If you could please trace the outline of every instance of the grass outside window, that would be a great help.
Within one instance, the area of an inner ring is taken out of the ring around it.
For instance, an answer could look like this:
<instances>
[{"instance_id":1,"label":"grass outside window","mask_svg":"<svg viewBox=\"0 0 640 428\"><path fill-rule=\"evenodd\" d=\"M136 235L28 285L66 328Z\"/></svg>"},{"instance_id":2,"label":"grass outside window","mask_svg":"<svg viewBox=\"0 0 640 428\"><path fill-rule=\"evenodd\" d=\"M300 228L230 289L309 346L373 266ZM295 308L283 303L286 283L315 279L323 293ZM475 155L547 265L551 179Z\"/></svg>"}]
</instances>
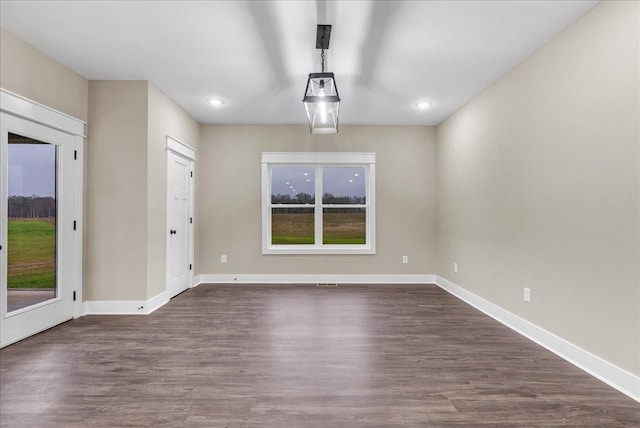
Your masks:
<instances>
[{"instance_id":1,"label":"grass outside window","mask_svg":"<svg viewBox=\"0 0 640 428\"><path fill-rule=\"evenodd\" d=\"M8 218L7 253L7 288L55 288L56 280L56 225L55 218L40 218L36 219Z\"/></svg>"}]
</instances>

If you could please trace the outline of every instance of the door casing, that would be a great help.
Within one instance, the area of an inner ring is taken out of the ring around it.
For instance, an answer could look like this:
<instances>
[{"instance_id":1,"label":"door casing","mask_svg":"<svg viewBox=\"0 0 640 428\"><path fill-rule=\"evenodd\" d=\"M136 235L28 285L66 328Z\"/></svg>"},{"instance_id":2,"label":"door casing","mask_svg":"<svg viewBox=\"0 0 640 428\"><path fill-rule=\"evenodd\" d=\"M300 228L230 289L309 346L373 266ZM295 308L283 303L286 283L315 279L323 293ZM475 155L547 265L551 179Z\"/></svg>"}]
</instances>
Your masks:
<instances>
[{"instance_id":1,"label":"door casing","mask_svg":"<svg viewBox=\"0 0 640 428\"><path fill-rule=\"evenodd\" d=\"M168 298L171 298L193 285L194 270L194 227L195 223L194 214L194 200L195 194L194 190L195 154L195 150L190 146L171 136L167 136L167 194L166 245L166 284L165 288ZM182 225L181 230L173 229L170 223L171 211L171 187L169 170L173 155L177 156L184 160L190 164L189 188L188 205L187 209L186 222ZM178 230L178 233L186 233L186 244L185 249L187 262L190 266L187 272L187 279L186 287L181 289L174 289L172 286L172 278L171 242L173 236L170 234L170 230Z\"/></svg>"}]
</instances>

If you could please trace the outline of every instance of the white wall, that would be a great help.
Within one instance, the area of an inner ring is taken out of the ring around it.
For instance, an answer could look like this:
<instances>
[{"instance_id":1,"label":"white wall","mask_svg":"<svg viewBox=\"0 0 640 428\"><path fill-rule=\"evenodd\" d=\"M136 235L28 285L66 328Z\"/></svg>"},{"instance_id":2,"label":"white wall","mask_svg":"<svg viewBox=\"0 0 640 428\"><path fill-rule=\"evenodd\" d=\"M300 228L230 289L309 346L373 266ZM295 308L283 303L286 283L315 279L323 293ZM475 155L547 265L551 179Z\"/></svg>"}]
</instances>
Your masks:
<instances>
[{"instance_id":1,"label":"white wall","mask_svg":"<svg viewBox=\"0 0 640 428\"><path fill-rule=\"evenodd\" d=\"M640 375L640 279L639 224L640 218L639 117L639 2L603 2L438 127L438 223L439 275L634 374ZM523 287L531 287L533 300L529 305L523 301ZM457 275L451 271L454 261L460 266Z\"/></svg>"}]
</instances>

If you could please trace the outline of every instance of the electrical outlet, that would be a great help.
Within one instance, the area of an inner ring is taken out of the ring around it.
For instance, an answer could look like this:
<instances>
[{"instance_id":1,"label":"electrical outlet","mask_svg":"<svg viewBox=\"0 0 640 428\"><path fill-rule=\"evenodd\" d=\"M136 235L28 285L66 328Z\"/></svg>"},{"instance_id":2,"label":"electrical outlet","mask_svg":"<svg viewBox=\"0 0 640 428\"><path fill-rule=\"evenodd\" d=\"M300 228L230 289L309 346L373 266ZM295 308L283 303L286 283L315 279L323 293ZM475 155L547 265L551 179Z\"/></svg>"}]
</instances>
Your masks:
<instances>
[{"instance_id":1,"label":"electrical outlet","mask_svg":"<svg viewBox=\"0 0 640 428\"><path fill-rule=\"evenodd\" d=\"M405 255L405 256L402 257L402 263L404 264L408 264L409 262L409 257Z\"/></svg>"},{"instance_id":2,"label":"electrical outlet","mask_svg":"<svg viewBox=\"0 0 640 428\"><path fill-rule=\"evenodd\" d=\"M458 272L458 264L454 262L453 265L453 272L456 273Z\"/></svg>"},{"instance_id":3,"label":"electrical outlet","mask_svg":"<svg viewBox=\"0 0 640 428\"><path fill-rule=\"evenodd\" d=\"M221 255L220 259L220 263L224 264L227 263L227 255Z\"/></svg>"},{"instance_id":4,"label":"electrical outlet","mask_svg":"<svg viewBox=\"0 0 640 428\"><path fill-rule=\"evenodd\" d=\"M531 301L531 292L530 288L525 287L524 290L524 296L523 294L524 300L525 302L530 303Z\"/></svg>"}]
</instances>

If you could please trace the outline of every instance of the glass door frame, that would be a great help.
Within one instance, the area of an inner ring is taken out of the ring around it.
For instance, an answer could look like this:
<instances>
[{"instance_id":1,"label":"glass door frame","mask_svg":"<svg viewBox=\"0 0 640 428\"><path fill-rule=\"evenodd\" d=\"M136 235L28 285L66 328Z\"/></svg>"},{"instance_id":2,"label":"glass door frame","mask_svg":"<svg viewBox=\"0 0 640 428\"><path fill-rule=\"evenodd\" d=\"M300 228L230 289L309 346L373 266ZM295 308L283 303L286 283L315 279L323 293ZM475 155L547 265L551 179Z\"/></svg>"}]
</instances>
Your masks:
<instances>
[{"instance_id":1,"label":"glass door frame","mask_svg":"<svg viewBox=\"0 0 640 428\"><path fill-rule=\"evenodd\" d=\"M2 126L3 140L1 156L0 197L4 201L0 218L0 259L2 263L2 301L0 307L0 320L1 328L0 347L3 347L70 319L84 315L82 292L82 250L83 158L85 122L13 93L0 88L0 110L2 114ZM11 312L7 315L6 296L7 222L8 172L6 134L10 132L20 134L27 133L29 137L39 140L38 135L49 135L49 143L58 138L65 143L58 147L58 160L65 181L62 195L58 194L67 201L57 228L68 229L64 246L64 272L65 288L59 287L58 295L53 299ZM52 325L43 325L35 320L26 318L22 321L25 325L20 328L21 334L13 326L17 322L11 318L18 319L22 314L63 303L65 316L50 318L51 309L42 309L48 318L54 320ZM23 131L17 128L23 127L28 131Z\"/></svg>"}]
</instances>

